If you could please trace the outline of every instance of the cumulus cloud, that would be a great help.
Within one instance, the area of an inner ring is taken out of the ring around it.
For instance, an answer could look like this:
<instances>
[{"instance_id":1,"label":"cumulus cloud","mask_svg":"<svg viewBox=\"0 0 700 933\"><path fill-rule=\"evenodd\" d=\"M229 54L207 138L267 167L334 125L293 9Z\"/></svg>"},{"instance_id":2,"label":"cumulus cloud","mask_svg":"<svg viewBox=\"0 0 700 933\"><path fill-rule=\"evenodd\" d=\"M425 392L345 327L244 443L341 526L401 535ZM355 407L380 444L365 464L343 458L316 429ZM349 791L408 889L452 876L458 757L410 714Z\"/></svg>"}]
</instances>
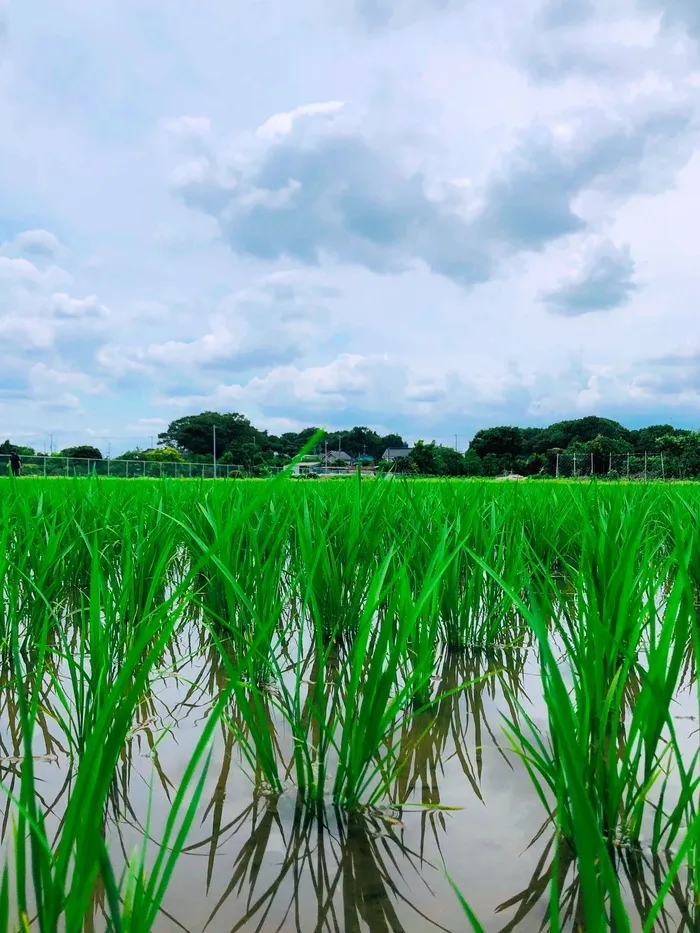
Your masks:
<instances>
[{"instance_id":1,"label":"cumulus cloud","mask_svg":"<svg viewBox=\"0 0 700 933\"><path fill-rule=\"evenodd\" d=\"M468 226L451 204L430 199L422 175L404 174L392 158L370 144L359 132L312 132L308 136L301 132L292 136L274 134L266 137L268 143L247 162L212 151L207 158L186 164L175 177L176 187L187 205L215 216L225 238L235 252L267 261L288 257L307 264L318 264L324 256L362 265L378 273L400 272L420 260L436 272L467 285L488 279L491 262Z\"/></svg>"},{"instance_id":2,"label":"cumulus cloud","mask_svg":"<svg viewBox=\"0 0 700 933\"><path fill-rule=\"evenodd\" d=\"M300 106L291 111L277 114L267 119L256 131L256 135L263 137L274 137L287 134L291 132L296 121L300 118L335 114L345 106L345 102L337 101L329 101Z\"/></svg>"},{"instance_id":3,"label":"cumulus cloud","mask_svg":"<svg viewBox=\"0 0 700 933\"><path fill-rule=\"evenodd\" d=\"M512 252L542 249L547 243L587 228L576 200L591 189L606 188L621 197L655 185L658 189L672 183L673 171L688 159L692 150L677 139L689 129L692 116L690 108L674 104L645 110L639 105L607 118L594 111L575 112L553 129L537 123L527 130L478 194L479 210L470 214L455 189L441 198L429 193L428 180L423 174L404 170L397 156L374 145L361 128L336 123L295 127L296 115L314 116L338 109L336 104L306 106L273 118L262 136L262 145L244 152L212 148L208 153L181 166L174 176L175 187L186 204L215 218L227 243L235 253L269 261L289 257L305 264L319 264L325 256L387 274L404 271L419 263L465 287L490 280L500 258Z\"/></svg>"},{"instance_id":4,"label":"cumulus cloud","mask_svg":"<svg viewBox=\"0 0 700 933\"><path fill-rule=\"evenodd\" d=\"M325 284L309 281L300 273L279 271L261 279L258 284L221 299L215 312L202 321L188 316L184 324L189 332L179 337L124 349L103 346L97 358L104 370L115 370L123 374L150 374L153 378L168 372L196 372L200 378L212 378L214 374L242 372L288 363L308 353L328 331L332 318L328 302L339 295L338 290Z\"/></svg>"},{"instance_id":5,"label":"cumulus cloud","mask_svg":"<svg viewBox=\"0 0 700 933\"><path fill-rule=\"evenodd\" d=\"M555 239L584 230L587 220L577 211L576 198L595 185L606 185L613 193L630 194L658 181L657 170L664 171L669 157L679 168L692 154L678 142L678 137L689 128L693 113L689 107L673 106L665 110L648 113L633 112L627 119L607 120L592 112L577 114L556 133L538 124L524 135L518 147L506 160L505 165L487 185L483 210L478 222L481 230L507 247L538 250Z\"/></svg>"},{"instance_id":6,"label":"cumulus cloud","mask_svg":"<svg viewBox=\"0 0 700 933\"><path fill-rule=\"evenodd\" d=\"M544 293L543 300L551 312L564 316L575 317L599 311L609 311L626 305L638 287L635 278L635 263L628 246L618 246L607 240L597 244L583 256L576 269L554 289Z\"/></svg>"},{"instance_id":7,"label":"cumulus cloud","mask_svg":"<svg viewBox=\"0 0 700 933\"><path fill-rule=\"evenodd\" d=\"M73 318L96 317L105 317L110 315L109 309L94 295L81 299L74 298L65 293L54 293L50 300L50 312L58 317Z\"/></svg>"},{"instance_id":8,"label":"cumulus cloud","mask_svg":"<svg viewBox=\"0 0 700 933\"><path fill-rule=\"evenodd\" d=\"M56 257L64 250L58 238L51 232L41 229L22 231L12 240L0 245L0 253L9 254L16 253L33 256L42 259L51 259Z\"/></svg>"}]
</instances>

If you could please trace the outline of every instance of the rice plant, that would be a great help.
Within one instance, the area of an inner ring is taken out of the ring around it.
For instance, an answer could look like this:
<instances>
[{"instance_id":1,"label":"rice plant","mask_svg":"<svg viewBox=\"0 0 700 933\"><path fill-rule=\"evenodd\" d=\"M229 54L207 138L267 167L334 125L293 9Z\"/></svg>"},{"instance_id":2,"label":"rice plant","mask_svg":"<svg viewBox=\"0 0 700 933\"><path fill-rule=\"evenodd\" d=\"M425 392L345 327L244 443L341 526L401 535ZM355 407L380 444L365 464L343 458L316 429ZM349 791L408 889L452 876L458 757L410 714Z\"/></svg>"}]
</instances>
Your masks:
<instances>
[{"instance_id":1,"label":"rice plant","mask_svg":"<svg viewBox=\"0 0 700 933\"><path fill-rule=\"evenodd\" d=\"M305 483L281 475L270 481L123 480L103 478L0 480L0 772L5 798L2 819L4 862L0 872L0 930L91 930L87 919L98 909L105 929L147 933L157 925L176 866L202 845L192 837L202 813L213 823L206 841L209 886L230 777L242 769L250 779L250 804L266 814L238 858L235 887L248 898L248 920L267 910L273 892L260 893L253 865L280 801L294 800L295 823L284 877L332 825L345 866L347 925L363 922L398 930L400 909L391 860L367 866L382 900L371 910L351 864L358 850L379 852L373 834L388 812L421 809L417 862L450 830L439 809L450 806L439 785L446 760L457 763L462 793L475 794L488 812L489 788L483 765L486 744L516 782L524 764L551 841L532 882L549 901L549 928L579 923L587 930L629 929L634 909L648 930L676 911L688 925L697 921L700 892L698 801L700 797L699 669L700 491L693 486L568 483L421 482L396 478ZM172 778L164 749L190 715L197 721L183 772ZM149 810L136 812L128 794L140 774L134 748L148 751L151 787ZM319 902L319 929L333 923L333 885ZM51 799L42 792L47 767L59 775L60 791ZM535 901L514 891L511 900L521 921ZM219 761L215 789L207 805L211 760ZM503 723L486 714L486 706L499 706Z\"/></svg>"}]
</instances>

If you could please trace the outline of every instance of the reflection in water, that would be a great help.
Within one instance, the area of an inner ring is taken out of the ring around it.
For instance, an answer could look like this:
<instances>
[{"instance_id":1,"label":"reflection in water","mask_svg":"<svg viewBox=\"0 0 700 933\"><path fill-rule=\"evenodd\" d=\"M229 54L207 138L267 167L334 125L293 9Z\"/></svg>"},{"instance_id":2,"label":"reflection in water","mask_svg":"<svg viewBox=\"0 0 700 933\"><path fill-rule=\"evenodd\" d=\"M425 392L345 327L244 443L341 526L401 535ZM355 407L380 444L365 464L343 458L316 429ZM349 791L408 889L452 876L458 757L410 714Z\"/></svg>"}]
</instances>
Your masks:
<instances>
[{"instance_id":1,"label":"reflection in water","mask_svg":"<svg viewBox=\"0 0 700 933\"><path fill-rule=\"evenodd\" d=\"M501 716L517 721L519 704L530 705L527 687L539 688L534 650L504 647L480 652L448 651L439 656L428 707L399 721L394 738L400 769L390 789L390 808L346 812L332 806L307 808L289 792L273 796L259 793L263 774L256 760L241 760L241 738L247 734L247 723L232 698L218 729L206 799L183 856L188 900L196 902L192 921L166 900L164 929L182 928L191 931L328 931L346 933L448 929L438 921L453 923L454 911L442 913L428 881L444 882L443 854L448 831L468 840L469 821L448 819L457 776L496 822L507 817L488 809L494 795L492 760L520 781L501 729ZM193 743L218 696L228 687L228 670L206 627L191 620L181 627L165 652L159 674L150 680L139 704L114 778L105 815L106 833L126 863L141 839L157 840ZM66 734L66 710L57 704L56 685L61 684L67 704L74 703L73 687L56 657L48 656L42 690L35 745L43 809L58 828L72 779L73 736ZM572 851L548 841L527 885L496 908L500 933L530 933L546 919L549 884L555 870L561 896L562 923L574 930L581 922L579 891ZM0 669L0 777L9 795L17 792L22 753L15 685L6 663ZM646 918L668 868L669 856L648 856L637 850L615 849L614 857L639 916ZM676 879L656 930L697 931L699 918L686 876ZM276 707L272 685L260 707L282 774L289 774L292 740ZM313 703L320 676L311 650L301 674L305 688L299 714L313 747L321 742ZM96 885L86 930L105 929L104 890ZM293 670L295 649L280 641L280 670ZM1 840L11 839L12 809L2 801ZM470 864L455 866L453 854L446 867L469 883ZM418 808L419 833L407 832L407 812ZM325 679L333 679L339 662L332 654L325 661ZM695 659L690 654L683 681L692 691ZM504 849L498 856L516 862L517 857ZM250 772L248 784L241 776L243 766Z\"/></svg>"},{"instance_id":2,"label":"reflection in water","mask_svg":"<svg viewBox=\"0 0 700 933\"><path fill-rule=\"evenodd\" d=\"M500 928L499 933L512 933L524 928L528 916L537 911L546 918L541 923L541 930L549 930L547 910L551 881L556 872L556 888L559 892L559 918L563 929L585 932L584 913L580 897L580 884L574 851L564 839L557 840L553 837L548 840L527 887L497 907L497 914L515 909L515 913L509 922ZM644 853L639 847L621 847L611 846L610 851L611 860L642 925L646 923L671 865L673 854ZM667 933L697 933L700 914L693 890L690 872L686 871L685 876L676 876L668 896L655 920L653 929Z\"/></svg>"},{"instance_id":3,"label":"reflection in water","mask_svg":"<svg viewBox=\"0 0 700 933\"><path fill-rule=\"evenodd\" d=\"M223 835L238 839L238 851L231 868L230 880L209 915L205 930L221 912L241 911L230 931L276 929L281 921L291 921L295 930L306 933L310 930L352 933L367 928L378 933L389 930L400 933L407 929L396 911L399 904L421 917L434 929L444 929L413 904L409 892L416 883L429 889L423 874L427 862L405 844L400 821L380 812L344 812L332 806L320 810L280 797L268 798L256 797L234 821L218 829L218 833L191 845L187 851L208 850L210 860ZM285 802L292 809L291 815L282 811ZM207 885L211 882L212 866L210 861Z\"/></svg>"}]
</instances>

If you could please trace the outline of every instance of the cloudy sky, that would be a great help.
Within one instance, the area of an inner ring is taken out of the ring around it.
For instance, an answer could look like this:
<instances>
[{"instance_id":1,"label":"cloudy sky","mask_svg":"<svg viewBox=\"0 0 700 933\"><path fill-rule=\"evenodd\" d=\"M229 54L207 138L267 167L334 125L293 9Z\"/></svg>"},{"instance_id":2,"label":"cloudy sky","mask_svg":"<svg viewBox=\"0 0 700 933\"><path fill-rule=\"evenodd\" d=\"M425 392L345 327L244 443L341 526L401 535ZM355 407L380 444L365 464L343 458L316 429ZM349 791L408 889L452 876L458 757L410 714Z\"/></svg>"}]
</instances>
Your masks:
<instances>
[{"instance_id":1,"label":"cloudy sky","mask_svg":"<svg viewBox=\"0 0 700 933\"><path fill-rule=\"evenodd\" d=\"M313 423L333 428L358 423L464 446L477 428L500 423L538 424L594 413L637 424L662 421L700 427L700 4L695 0L199 0L0 0L0 434L41 446L52 433L55 447L92 436L115 449L145 443L173 418L208 408L239 411L275 433Z\"/></svg>"}]
</instances>

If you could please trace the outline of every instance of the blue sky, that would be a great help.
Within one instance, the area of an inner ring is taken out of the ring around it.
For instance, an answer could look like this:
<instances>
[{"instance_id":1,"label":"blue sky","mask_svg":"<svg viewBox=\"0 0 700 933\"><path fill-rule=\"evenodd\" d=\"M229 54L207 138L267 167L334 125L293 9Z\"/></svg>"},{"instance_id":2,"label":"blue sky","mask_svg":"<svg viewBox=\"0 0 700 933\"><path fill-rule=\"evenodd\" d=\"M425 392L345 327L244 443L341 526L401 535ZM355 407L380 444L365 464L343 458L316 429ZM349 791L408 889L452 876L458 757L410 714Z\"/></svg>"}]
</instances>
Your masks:
<instances>
[{"instance_id":1,"label":"blue sky","mask_svg":"<svg viewBox=\"0 0 700 933\"><path fill-rule=\"evenodd\" d=\"M23 0L0 2L0 435L42 446L51 433L56 447L89 437L112 450L144 444L175 417L209 408L240 411L275 433L315 423L331 428L359 423L464 445L477 428L498 423L538 424L595 413L637 424L661 421L700 427L700 329L696 307L700 286L700 4L692 0L299 0L173 2L169 0Z\"/></svg>"}]
</instances>

